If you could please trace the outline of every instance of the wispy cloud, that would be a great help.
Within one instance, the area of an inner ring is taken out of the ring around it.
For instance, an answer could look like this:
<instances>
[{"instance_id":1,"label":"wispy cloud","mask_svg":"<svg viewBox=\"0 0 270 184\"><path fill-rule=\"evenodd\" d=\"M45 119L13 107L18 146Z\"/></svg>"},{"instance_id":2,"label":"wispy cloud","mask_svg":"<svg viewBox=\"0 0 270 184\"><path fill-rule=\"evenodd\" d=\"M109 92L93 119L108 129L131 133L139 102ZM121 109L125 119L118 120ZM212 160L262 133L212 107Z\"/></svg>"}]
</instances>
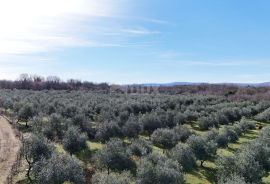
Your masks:
<instances>
[{"instance_id":1,"label":"wispy cloud","mask_svg":"<svg viewBox=\"0 0 270 184\"><path fill-rule=\"evenodd\" d=\"M82 20L92 21L111 18L115 16L120 16L118 13L122 11L119 3L121 0L117 3L107 0L49 0L45 1L41 0L24 0L26 1L16 0L4 1L0 0L0 22L1 26L0 33L0 55L25 54L49 51L69 47L82 47L86 46L91 47L109 47L120 46L116 43L108 42L103 40L99 40L92 37L90 38L84 36L94 30L94 28L88 32L84 32L83 28L80 30L78 29L84 26ZM137 33L143 34L143 31L137 30Z\"/></svg>"},{"instance_id":2,"label":"wispy cloud","mask_svg":"<svg viewBox=\"0 0 270 184\"><path fill-rule=\"evenodd\" d=\"M44 52L57 50L70 47L116 47L133 45L134 40L128 40L129 37L150 35L160 33L157 31L148 29L148 28L131 24L123 25L120 22L128 17L131 19L137 19L129 15L128 10L128 5L132 0L127 1L123 0L116 1L106 0L49 0L45 1L41 0L15 0L5 1L0 0L0 22L1 26L0 33L0 56L18 54L28 54L40 52ZM150 21L154 23L165 23L165 21L144 18L139 18L143 21Z\"/></svg>"},{"instance_id":3,"label":"wispy cloud","mask_svg":"<svg viewBox=\"0 0 270 184\"><path fill-rule=\"evenodd\" d=\"M174 50L166 50L164 51L158 51L150 53L151 54L155 56L159 59L164 60L164 59L168 60L166 59L171 60L175 60L182 57L193 56L194 54L195 53L187 52L182 52Z\"/></svg>"},{"instance_id":4,"label":"wispy cloud","mask_svg":"<svg viewBox=\"0 0 270 184\"><path fill-rule=\"evenodd\" d=\"M257 66L266 62L265 60L217 60L213 61L187 60L162 60L156 63L159 65L170 66L185 66L200 67L198 66L205 67L238 67L253 66Z\"/></svg>"},{"instance_id":5,"label":"wispy cloud","mask_svg":"<svg viewBox=\"0 0 270 184\"><path fill-rule=\"evenodd\" d=\"M161 32L157 31L153 31L145 28L125 28L127 29L122 29L121 32L127 33L135 35L144 35L157 34Z\"/></svg>"},{"instance_id":6,"label":"wispy cloud","mask_svg":"<svg viewBox=\"0 0 270 184\"><path fill-rule=\"evenodd\" d=\"M162 25L169 25L171 26L176 24L162 19L160 19L150 18L134 16L126 16L128 17L124 17L122 18L137 20L146 22L151 23Z\"/></svg>"},{"instance_id":7,"label":"wispy cloud","mask_svg":"<svg viewBox=\"0 0 270 184\"><path fill-rule=\"evenodd\" d=\"M224 67L229 66L227 67L236 66L243 66L244 64L253 65L256 63L252 62L236 61L220 61L216 60L218 61L212 61L214 62L208 61L207 61L179 61L183 64L187 66L199 66L216 67Z\"/></svg>"}]
</instances>

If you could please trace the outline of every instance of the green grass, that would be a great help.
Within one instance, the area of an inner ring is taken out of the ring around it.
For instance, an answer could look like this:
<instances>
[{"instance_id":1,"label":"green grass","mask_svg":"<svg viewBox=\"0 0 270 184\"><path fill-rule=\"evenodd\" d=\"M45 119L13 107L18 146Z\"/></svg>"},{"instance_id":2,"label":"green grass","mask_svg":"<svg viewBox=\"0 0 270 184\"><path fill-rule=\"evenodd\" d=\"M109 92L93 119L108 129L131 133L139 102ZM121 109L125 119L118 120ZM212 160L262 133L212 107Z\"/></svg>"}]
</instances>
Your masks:
<instances>
[{"instance_id":1,"label":"green grass","mask_svg":"<svg viewBox=\"0 0 270 184\"><path fill-rule=\"evenodd\" d=\"M91 141L87 141L87 148L75 154L77 158L84 162L85 164L92 163L93 160L92 159L94 154L99 150L103 148L104 144L97 142Z\"/></svg>"},{"instance_id":2,"label":"green grass","mask_svg":"<svg viewBox=\"0 0 270 184\"><path fill-rule=\"evenodd\" d=\"M195 134L200 135L201 135L201 136L206 134L208 132L206 131L201 130L197 124L193 122L190 123L185 125L187 127L195 133Z\"/></svg>"},{"instance_id":3,"label":"green grass","mask_svg":"<svg viewBox=\"0 0 270 184\"><path fill-rule=\"evenodd\" d=\"M165 153L164 149L160 148L156 146L153 146L153 151L154 153L163 154Z\"/></svg>"},{"instance_id":4,"label":"green grass","mask_svg":"<svg viewBox=\"0 0 270 184\"><path fill-rule=\"evenodd\" d=\"M268 172L265 176L265 178L264 176L262 180L264 184L270 184L270 172Z\"/></svg>"},{"instance_id":5,"label":"green grass","mask_svg":"<svg viewBox=\"0 0 270 184\"><path fill-rule=\"evenodd\" d=\"M89 146L91 151L95 151L99 150L103 148L104 144L97 142L91 141L87 141L88 148Z\"/></svg>"},{"instance_id":6,"label":"green grass","mask_svg":"<svg viewBox=\"0 0 270 184\"><path fill-rule=\"evenodd\" d=\"M66 153L66 152L62 144L58 143L56 143L54 144L56 151L56 152L61 153Z\"/></svg>"},{"instance_id":7,"label":"green grass","mask_svg":"<svg viewBox=\"0 0 270 184\"><path fill-rule=\"evenodd\" d=\"M204 163L204 167L197 166L199 167L197 169L185 174L185 179L187 184L208 184L215 183L216 181L216 176L215 178L216 172L216 166L214 162L210 161L205 161ZM199 163L196 164L199 165Z\"/></svg>"},{"instance_id":8,"label":"green grass","mask_svg":"<svg viewBox=\"0 0 270 184\"><path fill-rule=\"evenodd\" d=\"M90 163L93 160L91 160L96 151L97 151L103 148L104 144L96 142L91 141L87 141L87 145L86 149L83 150L74 154L73 156L75 156L86 164ZM56 150L58 153L62 153L67 154L67 152L64 148L62 144L58 143L53 144L55 145Z\"/></svg>"}]
</instances>

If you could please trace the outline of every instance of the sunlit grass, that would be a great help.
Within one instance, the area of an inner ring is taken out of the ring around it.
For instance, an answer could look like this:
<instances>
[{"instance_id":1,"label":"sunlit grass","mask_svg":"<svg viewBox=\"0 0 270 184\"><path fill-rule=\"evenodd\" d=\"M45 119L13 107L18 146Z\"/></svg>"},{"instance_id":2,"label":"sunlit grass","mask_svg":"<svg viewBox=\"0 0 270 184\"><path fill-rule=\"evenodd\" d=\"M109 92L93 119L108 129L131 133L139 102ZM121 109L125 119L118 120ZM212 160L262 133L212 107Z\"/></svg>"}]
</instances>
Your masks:
<instances>
[{"instance_id":1,"label":"sunlit grass","mask_svg":"<svg viewBox=\"0 0 270 184\"><path fill-rule=\"evenodd\" d=\"M270 172L266 173L265 177L262 178L262 182L265 184L270 184Z\"/></svg>"},{"instance_id":2,"label":"sunlit grass","mask_svg":"<svg viewBox=\"0 0 270 184\"><path fill-rule=\"evenodd\" d=\"M56 152L59 153L66 153L66 151L63 146L63 145L59 143L56 143L54 144Z\"/></svg>"},{"instance_id":3,"label":"sunlit grass","mask_svg":"<svg viewBox=\"0 0 270 184\"><path fill-rule=\"evenodd\" d=\"M87 141L87 145L90 149L90 150L95 152L96 151L102 149L104 146L104 144L97 142L91 141Z\"/></svg>"}]
</instances>

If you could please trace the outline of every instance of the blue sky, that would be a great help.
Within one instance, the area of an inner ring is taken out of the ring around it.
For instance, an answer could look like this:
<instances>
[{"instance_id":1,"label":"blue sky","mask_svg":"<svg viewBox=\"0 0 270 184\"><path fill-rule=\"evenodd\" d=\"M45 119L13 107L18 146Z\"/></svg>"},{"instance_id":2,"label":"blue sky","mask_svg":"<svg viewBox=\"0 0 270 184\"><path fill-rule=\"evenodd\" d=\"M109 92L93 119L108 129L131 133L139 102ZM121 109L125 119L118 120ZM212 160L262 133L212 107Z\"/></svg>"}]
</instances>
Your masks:
<instances>
[{"instance_id":1,"label":"blue sky","mask_svg":"<svg viewBox=\"0 0 270 184\"><path fill-rule=\"evenodd\" d=\"M0 1L0 78L15 79L22 73L46 75L56 75L64 79L73 78L98 82L120 83L173 82L177 81L198 82L263 82L270 81L270 25L269 21L270 15L270 1L266 0L254 1L250 0L145 0L20 0Z\"/></svg>"}]
</instances>

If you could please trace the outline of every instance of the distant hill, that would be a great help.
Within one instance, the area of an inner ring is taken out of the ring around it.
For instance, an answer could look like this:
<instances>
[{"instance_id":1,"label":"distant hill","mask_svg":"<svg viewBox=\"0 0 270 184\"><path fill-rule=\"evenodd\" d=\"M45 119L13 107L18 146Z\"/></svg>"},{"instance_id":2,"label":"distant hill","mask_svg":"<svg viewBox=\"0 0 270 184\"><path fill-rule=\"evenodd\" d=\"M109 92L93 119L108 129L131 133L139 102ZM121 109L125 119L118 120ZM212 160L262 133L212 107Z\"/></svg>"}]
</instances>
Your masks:
<instances>
[{"instance_id":1,"label":"distant hill","mask_svg":"<svg viewBox=\"0 0 270 184\"><path fill-rule=\"evenodd\" d=\"M132 85L152 86L155 87L161 86L165 87L176 86L180 86L195 85L206 85L210 84L217 85L227 85L240 86L247 87L245 86L262 87L270 87L270 82L258 83L213 83L197 82L172 82L170 83L151 83L135 84Z\"/></svg>"},{"instance_id":2,"label":"distant hill","mask_svg":"<svg viewBox=\"0 0 270 184\"><path fill-rule=\"evenodd\" d=\"M147 86L169 86L167 87L171 86L175 86L188 85L196 85L207 84L205 83L200 83L186 82L173 82L169 83L145 83L140 85Z\"/></svg>"}]
</instances>

